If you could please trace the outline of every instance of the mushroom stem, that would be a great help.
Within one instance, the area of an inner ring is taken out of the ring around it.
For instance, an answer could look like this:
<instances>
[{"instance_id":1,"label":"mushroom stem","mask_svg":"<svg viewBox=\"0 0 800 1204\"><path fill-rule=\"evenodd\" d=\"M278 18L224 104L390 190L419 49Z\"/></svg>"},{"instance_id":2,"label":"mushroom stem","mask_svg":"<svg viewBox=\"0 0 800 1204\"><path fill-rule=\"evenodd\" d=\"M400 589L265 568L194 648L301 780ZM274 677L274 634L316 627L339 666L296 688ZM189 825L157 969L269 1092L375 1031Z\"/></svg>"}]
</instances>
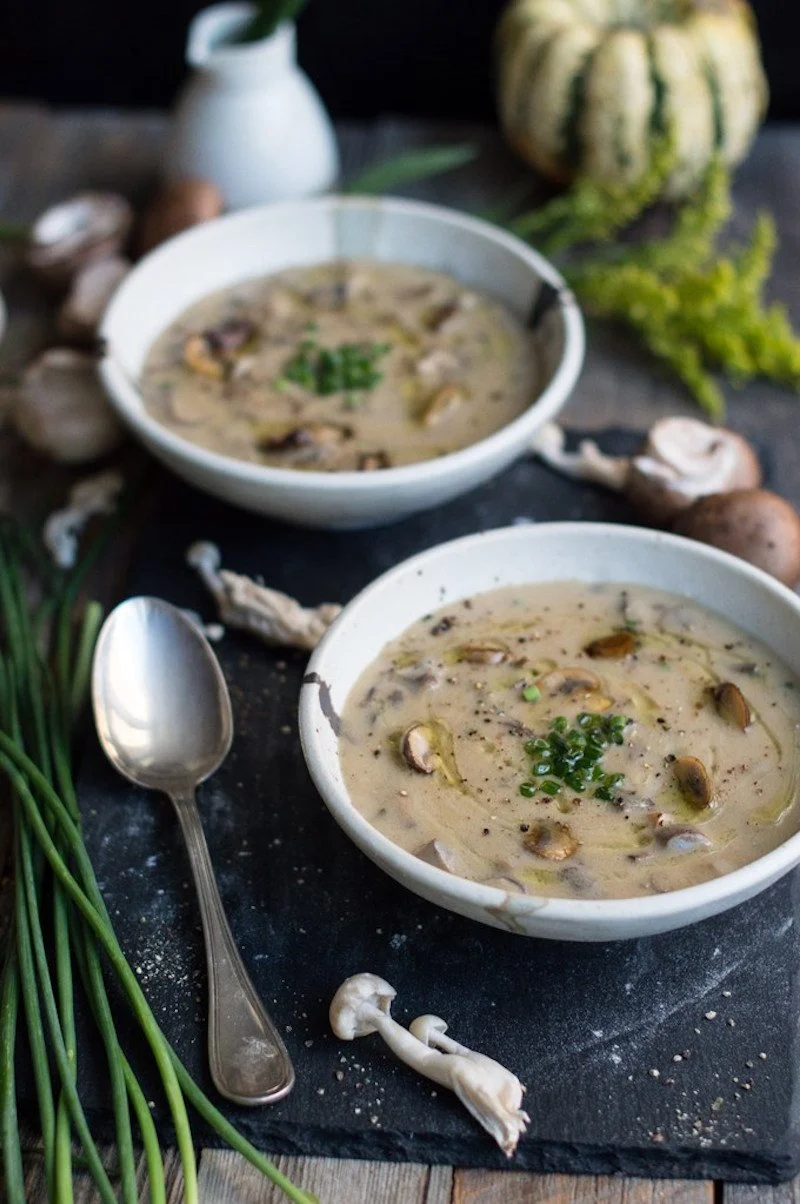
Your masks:
<instances>
[{"instance_id":1,"label":"mushroom stem","mask_svg":"<svg viewBox=\"0 0 800 1204\"><path fill-rule=\"evenodd\" d=\"M347 1040L377 1032L399 1059L425 1077L452 1091L471 1114L493 1138L509 1158L514 1154L520 1137L524 1132L530 1117L520 1107L525 1088L513 1074L498 1063L444 1036L447 1026L441 1018L429 1015L418 1017L407 1030L390 1016L390 1006L397 992L384 980L372 974L360 974L347 979L336 993L330 1007L331 1026L336 1035Z\"/></svg>"},{"instance_id":2,"label":"mushroom stem","mask_svg":"<svg viewBox=\"0 0 800 1204\"><path fill-rule=\"evenodd\" d=\"M606 455L593 440L582 440L576 453L565 452L565 431L554 423L545 425L537 435L531 446L532 452L555 470L575 479L590 481L616 491L622 491L626 484L630 463L629 457L617 457Z\"/></svg>"},{"instance_id":3,"label":"mushroom stem","mask_svg":"<svg viewBox=\"0 0 800 1204\"><path fill-rule=\"evenodd\" d=\"M314 648L342 609L339 605L326 603L314 608L304 608L293 598L259 584L247 577L221 568L221 555L216 545L207 541L197 541L187 550L187 563L197 571L216 601L221 621L228 626L248 631L268 644L295 647L309 651Z\"/></svg>"},{"instance_id":4,"label":"mushroom stem","mask_svg":"<svg viewBox=\"0 0 800 1204\"><path fill-rule=\"evenodd\" d=\"M79 481L69 492L67 505L51 514L44 524L43 541L56 564L63 569L73 568L76 562L80 537L92 517L113 512L124 483L122 476L117 470L108 470Z\"/></svg>"}]
</instances>

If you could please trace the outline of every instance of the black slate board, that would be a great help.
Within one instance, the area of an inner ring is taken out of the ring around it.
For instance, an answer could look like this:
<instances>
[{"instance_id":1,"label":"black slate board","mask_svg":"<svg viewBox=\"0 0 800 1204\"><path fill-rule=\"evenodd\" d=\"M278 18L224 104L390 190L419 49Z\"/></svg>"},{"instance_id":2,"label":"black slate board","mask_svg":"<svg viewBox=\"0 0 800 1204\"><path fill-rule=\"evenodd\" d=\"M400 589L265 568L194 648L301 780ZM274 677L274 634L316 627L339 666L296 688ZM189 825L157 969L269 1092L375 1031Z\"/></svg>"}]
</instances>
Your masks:
<instances>
[{"instance_id":1,"label":"black slate board","mask_svg":"<svg viewBox=\"0 0 800 1204\"><path fill-rule=\"evenodd\" d=\"M237 733L230 760L201 793L200 803L225 905L254 981L282 1026L297 1068L297 1088L287 1100L268 1109L224 1109L257 1144L271 1151L501 1167L507 1163L451 1096L418 1079L387 1055L378 1037L343 1045L328 1033L326 1004L344 976L369 968L397 986L396 1017L406 1021L423 1011L444 1015L458 1039L505 1062L527 1085L531 1123L513 1166L526 1169L726 1178L763 1183L789 1177L800 1168L795 1097L798 993L797 878L786 879L749 904L691 929L631 943L585 946L535 941L482 927L421 901L389 880L350 844L332 821L309 781L299 749L294 710L305 658L269 650L230 632L217 648L232 694ZM411 553L460 534L532 519L631 519L621 498L561 479L540 465L525 461L461 501L393 527L347 534L298 531L243 514L165 479L129 591L155 594L210 615L209 600L183 561L184 549L196 537L218 541L228 567L255 574L309 602L347 599L372 578ZM129 787L112 773L95 748L84 767L81 794L89 844L118 934L169 1037L193 1073L205 1084L205 979L198 915L185 856L168 803ZM84 1064L85 1097L102 1125L107 1103L102 1068ZM152 1079L147 1079L161 1133L169 1141L169 1119ZM612 450L629 450L634 435L611 431L603 441ZM134 1048L134 1061L147 1078L147 1058Z\"/></svg>"}]
</instances>

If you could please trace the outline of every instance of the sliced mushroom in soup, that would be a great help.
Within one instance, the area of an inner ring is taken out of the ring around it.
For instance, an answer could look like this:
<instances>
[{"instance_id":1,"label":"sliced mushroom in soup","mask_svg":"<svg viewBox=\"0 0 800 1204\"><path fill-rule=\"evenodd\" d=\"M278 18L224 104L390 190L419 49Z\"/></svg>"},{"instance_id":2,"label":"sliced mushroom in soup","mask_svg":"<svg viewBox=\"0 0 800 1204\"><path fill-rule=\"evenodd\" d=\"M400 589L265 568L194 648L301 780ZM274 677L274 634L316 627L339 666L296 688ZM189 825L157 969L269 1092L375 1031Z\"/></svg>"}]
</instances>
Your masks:
<instances>
[{"instance_id":1,"label":"sliced mushroom in soup","mask_svg":"<svg viewBox=\"0 0 800 1204\"><path fill-rule=\"evenodd\" d=\"M499 301L472 292L451 276L409 265L357 260L295 268L219 291L194 304L161 334L148 353L140 381L146 408L162 424L197 445L240 459L293 470L380 472L389 468L429 460L478 442L518 417L533 402L541 383L535 336Z\"/></svg>"},{"instance_id":2,"label":"sliced mushroom in soup","mask_svg":"<svg viewBox=\"0 0 800 1204\"><path fill-rule=\"evenodd\" d=\"M716 614L685 598L634 585L555 583L498 589L426 616L389 644L357 680L344 708L340 760L352 802L375 827L401 847L446 871L480 882L514 882L523 893L568 897L629 898L694 885L739 868L778 846L800 829L800 681L772 650ZM399 703L387 704L412 666L416 676ZM358 705L369 692L370 708Z\"/></svg>"}]
</instances>

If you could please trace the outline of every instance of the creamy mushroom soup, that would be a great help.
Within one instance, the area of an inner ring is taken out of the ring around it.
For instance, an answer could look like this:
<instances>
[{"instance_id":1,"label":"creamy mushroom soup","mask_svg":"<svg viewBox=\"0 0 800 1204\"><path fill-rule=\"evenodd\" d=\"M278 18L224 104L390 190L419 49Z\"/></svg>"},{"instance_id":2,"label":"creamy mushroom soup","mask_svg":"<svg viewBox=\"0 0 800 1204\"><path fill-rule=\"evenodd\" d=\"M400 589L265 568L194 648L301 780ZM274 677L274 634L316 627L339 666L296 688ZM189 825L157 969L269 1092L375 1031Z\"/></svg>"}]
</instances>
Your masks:
<instances>
[{"instance_id":1,"label":"creamy mushroom soup","mask_svg":"<svg viewBox=\"0 0 800 1204\"><path fill-rule=\"evenodd\" d=\"M772 651L715 614L686 599L639 586L591 585L568 582L499 589L428 614L388 646L352 687L344 709L339 758L352 802L374 826L400 847L451 873L513 891L562 896L612 898L646 895L697 884L736 869L773 849L798 830L798 771L800 756L800 682Z\"/></svg>"},{"instance_id":2,"label":"creamy mushroom soup","mask_svg":"<svg viewBox=\"0 0 800 1204\"><path fill-rule=\"evenodd\" d=\"M148 354L140 383L146 407L160 423L196 444L236 458L279 467L321 471L374 470L432 459L479 441L520 415L535 397L539 380L534 339L502 304L463 288L454 278L408 265L352 261L289 270L215 293L191 307L158 338Z\"/></svg>"}]
</instances>

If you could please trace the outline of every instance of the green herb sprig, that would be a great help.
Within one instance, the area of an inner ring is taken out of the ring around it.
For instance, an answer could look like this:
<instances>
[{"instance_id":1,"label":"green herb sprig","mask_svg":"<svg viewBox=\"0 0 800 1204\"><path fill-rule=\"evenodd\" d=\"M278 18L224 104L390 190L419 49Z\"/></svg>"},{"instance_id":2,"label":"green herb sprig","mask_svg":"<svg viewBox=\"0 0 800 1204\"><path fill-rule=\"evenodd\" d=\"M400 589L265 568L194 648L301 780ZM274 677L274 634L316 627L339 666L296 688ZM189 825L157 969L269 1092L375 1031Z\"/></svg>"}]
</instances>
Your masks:
<instances>
[{"instance_id":1,"label":"green herb sprig","mask_svg":"<svg viewBox=\"0 0 800 1204\"><path fill-rule=\"evenodd\" d=\"M461 143L428 146L405 152L389 159L370 164L352 179L346 182L342 189L343 193L380 194L455 170L473 161L479 153L479 147L470 143Z\"/></svg>"},{"instance_id":2,"label":"green herb sprig","mask_svg":"<svg viewBox=\"0 0 800 1204\"><path fill-rule=\"evenodd\" d=\"M509 222L511 229L550 255L573 251L563 272L590 315L622 323L631 328L647 348L673 371L705 412L715 420L725 416L725 396L713 373L720 371L736 386L759 376L800 391L800 340L783 305L765 305L763 294L778 243L774 220L767 213L758 216L748 245L722 253L718 248L719 237L732 212L730 170L718 159L711 163L696 193L679 207L666 237L622 244L615 237L637 220L655 200L674 165L674 148L668 136L656 141L648 170L634 185L601 184L589 179L578 180L567 193Z\"/></svg>"},{"instance_id":3,"label":"green herb sprig","mask_svg":"<svg viewBox=\"0 0 800 1204\"><path fill-rule=\"evenodd\" d=\"M302 341L296 353L286 363L278 382L279 387L289 380L321 396L327 396L337 392L353 392L372 389L384 378L377 365L392 348L389 344L374 343L368 344L342 344L336 348L321 347L312 337Z\"/></svg>"},{"instance_id":4,"label":"green herb sprig","mask_svg":"<svg viewBox=\"0 0 800 1204\"><path fill-rule=\"evenodd\" d=\"M624 775L608 773L602 767L603 756L610 746L624 744L625 729L633 722L624 715L603 716L581 711L572 727L566 717L560 716L551 721L549 735L525 742L525 751L531 758L531 779L522 783L518 791L525 797L532 797L539 792L554 798L566 786L580 795L591 791L593 797L605 801L612 801L616 790L624 779Z\"/></svg>"},{"instance_id":5,"label":"green herb sprig","mask_svg":"<svg viewBox=\"0 0 800 1204\"><path fill-rule=\"evenodd\" d=\"M254 13L239 30L235 32L229 40L230 45L254 43L272 36L282 22L294 20L306 6L308 0L257 0Z\"/></svg>"},{"instance_id":6,"label":"green herb sprig","mask_svg":"<svg viewBox=\"0 0 800 1204\"><path fill-rule=\"evenodd\" d=\"M73 735L86 700L94 645L103 615L98 603L79 604L89 569L115 528L111 524L71 577L55 576L34 542L16 527L0 529L0 772L10 788L14 844L14 907L0 983L0 1141L2 1145L2 1179L8 1204L24 1204L26 1190L16 1103L16 1047L27 1038L40 1122L48 1199L72 1200L74 1140L104 1204L135 1204L139 1197L134 1144L143 1145L152 1204L166 1204L165 1177L159 1142L146 1096L118 1038L111 999L121 990L153 1058L169 1108L183 1170L183 1200L198 1204L197 1168L188 1111L191 1104L217 1134L252 1163L296 1204L312 1204L314 1197L293 1185L225 1119L192 1079L168 1043L117 940L83 839L73 773ZM118 1166L113 1174L104 1167L81 1100L78 1070L81 1051L75 1024L75 980L80 979L93 1016L97 1044L105 1059L115 1123ZM23 570L23 564L35 566L34 581Z\"/></svg>"}]
</instances>

